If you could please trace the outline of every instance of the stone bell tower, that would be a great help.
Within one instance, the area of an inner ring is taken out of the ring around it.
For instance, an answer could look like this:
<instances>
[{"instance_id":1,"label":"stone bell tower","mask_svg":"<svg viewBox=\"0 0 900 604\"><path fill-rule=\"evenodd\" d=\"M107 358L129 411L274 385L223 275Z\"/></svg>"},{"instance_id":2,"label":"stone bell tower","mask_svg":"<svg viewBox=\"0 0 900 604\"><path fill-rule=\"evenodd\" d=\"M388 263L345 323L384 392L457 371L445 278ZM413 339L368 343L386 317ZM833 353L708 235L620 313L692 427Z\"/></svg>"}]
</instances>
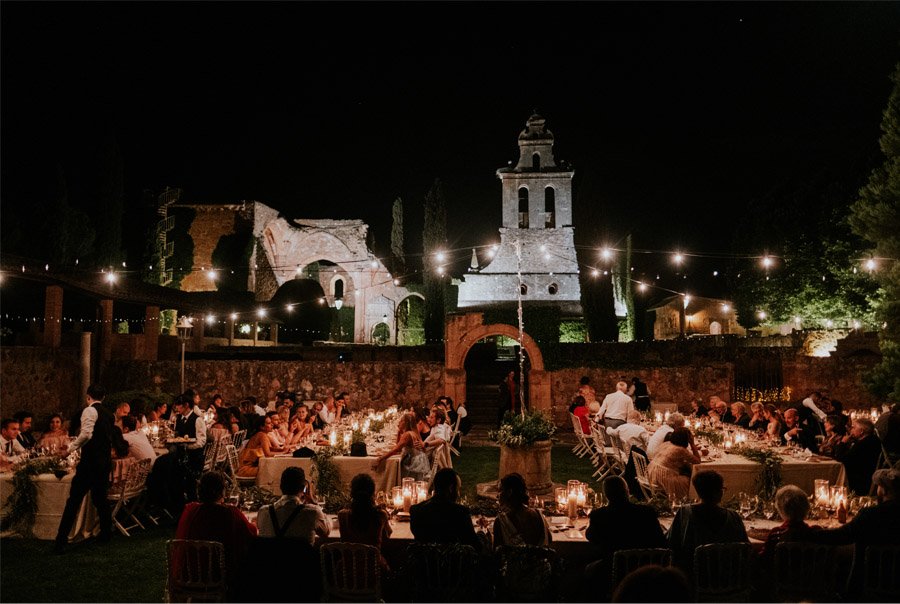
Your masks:
<instances>
[{"instance_id":1,"label":"stone bell tower","mask_svg":"<svg viewBox=\"0 0 900 604\"><path fill-rule=\"evenodd\" d=\"M522 272L522 302L558 305L566 314L581 315L580 289L572 223L572 180L575 172L568 166L557 162L553 154L554 135L546 128L546 119L536 113L527 119L525 128L517 137L520 154L516 167L501 168L496 172L502 183L502 226L500 230L500 243L490 260L485 254L480 267L472 268L459 285L458 307L464 308L493 306L497 303L516 301L520 286L517 273Z\"/></svg>"}]
</instances>

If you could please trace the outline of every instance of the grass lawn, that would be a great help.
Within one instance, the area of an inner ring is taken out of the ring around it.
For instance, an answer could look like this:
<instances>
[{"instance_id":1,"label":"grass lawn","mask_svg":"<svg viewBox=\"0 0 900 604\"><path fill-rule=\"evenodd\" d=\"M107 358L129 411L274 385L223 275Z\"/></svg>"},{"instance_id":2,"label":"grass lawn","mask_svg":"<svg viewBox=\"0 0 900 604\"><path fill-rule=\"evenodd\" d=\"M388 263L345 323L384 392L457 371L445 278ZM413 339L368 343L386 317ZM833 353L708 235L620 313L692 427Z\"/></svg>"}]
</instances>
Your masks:
<instances>
[{"instance_id":1,"label":"grass lawn","mask_svg":"<svg viewBox=\"0 0 900 604\"><path fill-rule=\"evenodd\" d=\"M51 554L52 542L33 539L7 538L0 539L0 602L162 602L166 575L165 560L165 543L174 536L174 523L134 532L130 539L117 534L107 546L90 543L72 546L64 556ZM462 478L465 493L473 502L476 483L498 480L499 447L464 447L462 456L452 459ZM556 446L552 454L552 474L554 482L563 484L570 479L577 479L597 485L589 479L593 469L588 460L576 458L568 446Z\"/></svg>"}]
</instances>

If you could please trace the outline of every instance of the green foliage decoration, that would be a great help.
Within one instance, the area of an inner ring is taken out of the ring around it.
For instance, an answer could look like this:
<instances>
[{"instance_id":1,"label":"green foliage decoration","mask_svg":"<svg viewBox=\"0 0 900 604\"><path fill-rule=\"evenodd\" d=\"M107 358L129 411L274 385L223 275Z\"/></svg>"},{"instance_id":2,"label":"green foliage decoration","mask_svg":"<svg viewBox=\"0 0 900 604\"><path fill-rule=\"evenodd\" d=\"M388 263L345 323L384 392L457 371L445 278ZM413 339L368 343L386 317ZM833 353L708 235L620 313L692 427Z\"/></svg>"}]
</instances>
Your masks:
<instances>
[{"instance_id":1,"label":"green foliage decoration","mask_svg":"<svg viewBox=\"0 0 900 604\"><path fill-rule=\"evenodd\" d=\"M724 440L724 432L721 430L717 430L705 428L695 428L693 432L694 438L704 438L708 440L710 444L718 446L721 445Z\"/></svg>"},{"instance_id":2,"label":"green foliage decoration","mask_svg":"<svg viewBox=\"0 0 900 604\"><path fill-rule=\"evenodd\" d=\"M760 475L756 478L757 493L762 497L766 499L771 499L782 483L782 477L781 473L782 459L778 453L767 449L759 449L743 446L739 446L732 449L733 453L762 465Z\"/></svg>"},{"instance_id":3,"label":"green foliage decoration","mask_svg":"<svg viewBox=\"0 0 900 604\"><path fill-rule=\"evenodd\" d=\"M5 525L11 529L25 536L32 536L38 506L37 499L37 488L32 477L42 474L55 474L60 480L66 473L66 463L63 458L55 457L44 457L23 461L15 467L12 482L12 491L3 508L8 511L5 518Z\"/></svg>"},{"instance_id":4,"label":"green foliage decoration","mask_svg":"<svg viewBox=\"0 0 900 604\"><path fill-rule=\"evenodd\" d=\"M309 478L315 482L317 495L325 498L324 512L335 513L344 507L349 503L349 498L346 493L337 468L333 461L334 456L344 455L343 447L335 447L327 446L319 449L314 457L313 476Z\"/></svg>"},{"instance_id":5,"label":"green foliage decoration","mask_svg":"<svg viewBox=\"0 0 900 604\"><path fill-rule=\"evenodd\" d=\"M530 446L539 441L551 440L557 429L556 425L545 416L541 411L534 410L519 414L507 411L499 428L488 433L489 439L501 445L514 448Z\"/></svg>"}]
</instances>

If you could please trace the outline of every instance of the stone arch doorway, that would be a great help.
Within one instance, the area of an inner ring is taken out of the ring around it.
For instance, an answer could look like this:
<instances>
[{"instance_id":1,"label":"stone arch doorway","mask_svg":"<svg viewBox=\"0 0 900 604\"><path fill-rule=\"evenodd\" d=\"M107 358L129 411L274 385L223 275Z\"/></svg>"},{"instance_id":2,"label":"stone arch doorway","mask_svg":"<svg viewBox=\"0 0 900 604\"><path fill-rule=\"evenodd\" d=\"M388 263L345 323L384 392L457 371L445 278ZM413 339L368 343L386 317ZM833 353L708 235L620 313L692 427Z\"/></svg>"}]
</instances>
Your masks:
<instances>
[{"instance_id":1,"label":"stone arch doorway","mask_svg":"<svg viewBox=\"0 0 900 604\"><path fill-rule=\"evenodd\" d=\"M467 400L467 388L465 362L470 350L477 343L491 336L504 336L518 341L519 337L518 329L506 324L496 324L484 325L483 320L483 313L469 313L450 317L447 322L445 338L445 355L444 392L456 400ZM551 405L549 376L545 370L542 354L537 344L526 332L521 342L530 363L530 368L526 368L526 375L523 381L527 396L526 402L527 408L549 411Z\"/></svg>"}]
</instances>

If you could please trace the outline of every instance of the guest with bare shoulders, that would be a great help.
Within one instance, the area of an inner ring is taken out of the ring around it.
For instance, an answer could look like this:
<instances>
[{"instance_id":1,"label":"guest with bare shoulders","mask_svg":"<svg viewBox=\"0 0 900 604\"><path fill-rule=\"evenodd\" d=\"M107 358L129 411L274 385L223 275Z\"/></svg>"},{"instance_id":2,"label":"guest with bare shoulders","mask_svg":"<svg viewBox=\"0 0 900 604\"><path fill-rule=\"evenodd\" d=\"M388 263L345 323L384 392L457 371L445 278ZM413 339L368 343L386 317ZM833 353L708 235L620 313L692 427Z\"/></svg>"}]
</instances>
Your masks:
<instances>
[{"instance_id":1,"label":"guest with bare shoulders","mask_svg":"<svg viewBox=\"0 0 900 604\"><path fill-rule=\"evenodd\" d=\"M527 507L528 499L526 484L522 476L516 472L505 476L500 481L499 501L501 509L493 525L495 547L506 545L523 545L548 546L551 540L548 526L543 515L538 511Z\"/></svg>"}]
</instances>

